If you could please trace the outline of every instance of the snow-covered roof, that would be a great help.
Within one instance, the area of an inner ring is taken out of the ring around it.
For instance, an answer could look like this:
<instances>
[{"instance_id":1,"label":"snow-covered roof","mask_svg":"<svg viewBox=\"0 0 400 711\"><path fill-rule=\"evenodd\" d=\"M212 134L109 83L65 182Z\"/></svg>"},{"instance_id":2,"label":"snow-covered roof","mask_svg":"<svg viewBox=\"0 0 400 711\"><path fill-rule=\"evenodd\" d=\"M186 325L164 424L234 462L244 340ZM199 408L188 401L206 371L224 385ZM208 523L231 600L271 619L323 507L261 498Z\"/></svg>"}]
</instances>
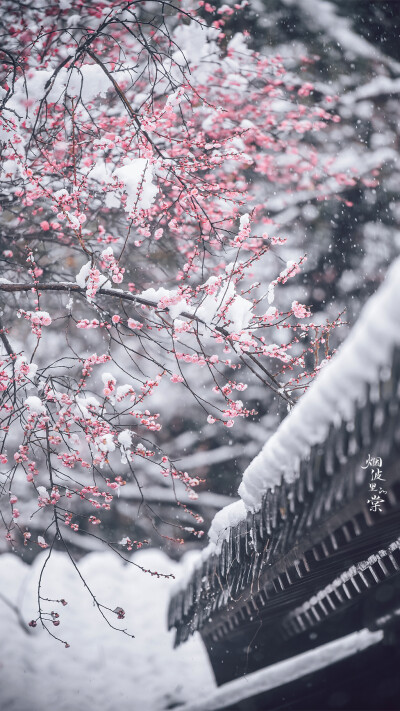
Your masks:
<instances>
[{"instance_id":1,"label":"snow-covered roof","mask_svg":"<svg viewBox=\"0 0 400 711\"><path fill-rule=\"evenodd\" d=\"M352 421L366 402L369 385L376 388L380 382L390 376L395 348L400 344L400 257L392 264L382 285L369 300L349 336L326 366L319 373L310 387L244 472L242 482L239 488L240 500L225 507L215 515L209 533L209 545L183 570L175 592L194 587L202 566L215 561L221 553L225 541L231 547L233 529L241 537L241 526L245 527L247 518L261 510L267 492L273 489L282 493L279 485L282 481L289 485L300 477L300 465L309 459L315 446L325 443L331 428L340 428L341 424ZM177 595L170 609L176 608L171 618L177 619L180 604L185 599L184 607L190 606L198 597L194 590L191 604L189 600L190 595Z\"/></svg>"},{"instance_id":2,"label":"snow-covered roof","mask_svg":"<svg viewBox=\"0 0 400 711\"><path fill-rule=\"evenodd\" d=\"M291 481L298 476L300 461L309 455L312 446L325 440L330 426L342 420L348 421L352 419L357 404L361 404L366 395L366 385L377 383L382 372L390 368L394 347L400 343L400 257L392 264L382 285L368 301L351 333L326 366L321 370L308 390L245 470L239 489L240 500L226 507L216 514L209 532L210 542L218 549L227 535L227 527L236 525L240 519L245 518L248 511L256 511L260 509L263 495L267 489L279 484L283 475L285 481Z\"/></svg>"},{"instance_id":3,"label":"snow-covered roof","mask_svg":"<svg viewBox=\"0 0 400 711\"><path fill-rule=\"evenodd\" d=\"M349 588L357 586L356 590L360 594L371 586L371 582L365 577L364 572L374 570L376 581L380 579L376 574L376 564L381 564L380 576L390 577L391 564L397 565L400 557L400 538L396 538L387 548L379 549L366 559L355 563L344 571L330 583L319 590L299 606L291 610L283 621L283 626L288 636L298 633L299 629L303 631L314 626L316 617L308 613L318 608L317 619L329 616L333 605L336 611L339 604L346 604ZM333 597L336 602L331 602Z\"/></svg>"},{"instance_id":4,"label":"snow-covered roof","mask_svg":"<svg viewBox=\"0 0 400 711\"><path fill-rule=\"evenodd\" d=\"M215 711L222 709L231 708L233 704L246 701L277 687L286 685L296 679L304 677L341 660L355 655L372 646L380 643L384 633L380 630L372 632L366 628L356 632L280 662L252 673L244 675L223 685L210 694L188 704L182 707L180 711Z\"/></svg>"}]
</instances>

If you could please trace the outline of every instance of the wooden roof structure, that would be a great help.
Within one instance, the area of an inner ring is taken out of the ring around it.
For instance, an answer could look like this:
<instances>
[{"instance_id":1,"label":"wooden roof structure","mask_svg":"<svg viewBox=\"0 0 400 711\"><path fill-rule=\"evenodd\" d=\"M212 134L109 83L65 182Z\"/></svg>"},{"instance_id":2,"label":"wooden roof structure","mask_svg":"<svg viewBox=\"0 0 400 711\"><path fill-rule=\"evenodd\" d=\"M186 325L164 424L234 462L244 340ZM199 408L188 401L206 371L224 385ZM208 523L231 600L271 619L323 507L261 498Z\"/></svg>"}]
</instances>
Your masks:
<instances>
[{"instance_id":1,"label":"wooden roof structure","mask_svg":"<svg viewBox=\"0 0 400 711\"><path fill-rule=\"evenodd\" d=\"M176 644L182 644L194 631L199 631L206 646L219 685L363 628L397 628L400 609L400 348L400 324L391 335L390 359L378 371L376 382L364 382L362 398L355 405L351 417L332 422L324 439L313 445L300 462L296 476L282 477L280 482L263 493L260 506L226 530L221 544L195 566L190 577L171 599L168 624L176 629ZM373 497L382 491L380 504L375 506ZM367 465L375 459L382 466ZM400 289L400 279L396 278L395 289Z\"/></svg>"}]
</instances>

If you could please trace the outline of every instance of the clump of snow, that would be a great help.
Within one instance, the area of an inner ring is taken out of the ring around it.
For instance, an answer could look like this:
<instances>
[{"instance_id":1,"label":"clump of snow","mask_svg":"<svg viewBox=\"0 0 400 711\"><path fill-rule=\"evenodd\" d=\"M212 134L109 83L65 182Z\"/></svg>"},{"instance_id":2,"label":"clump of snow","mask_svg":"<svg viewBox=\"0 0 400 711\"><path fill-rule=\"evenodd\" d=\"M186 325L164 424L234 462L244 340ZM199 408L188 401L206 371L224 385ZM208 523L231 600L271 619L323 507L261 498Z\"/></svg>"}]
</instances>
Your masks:
<instances>
[{"instance_id":1,"label":"clump of snow","mask_svg":"<svg viewBox=\"0 0 400 711\"><path fill-rule=\"evenodd\" d=\"M127 197L125 209L128 214L134 210L138 210L142 209L147 210L152 206L158 191L157 186L153 184L153 168L145 158L137 158L115 170L113 174L118 180L124 184Z\"/></svg>"},{"instance_id":2,"label":"clump of snow","mask_svg":"<svg viewBox=\"0 0 400 711\"><path fill-rule=\"evenodd\" d=\"M195 569L200 567L204 561L212 555L220 551L223 541L228 539L230 529L238 524L242 520L246 518L246 509L243 501L240 499L224 507L215 515L208 533L209 541L208 545L204 549L192 551L182 558L180 565L179 574L174 584L172 592L176 592L181 589L185 588L192 576Z\"/></svg>"},{"instance_id":3,"label":"clump of snow","mask_svg":"<svg viewBox=\"0 0 400 711\"><path fill-rule=\"evenodd\" d=\"M247 328L252 317L253 303L239 295L235 294L233 284L230 293L232 300L229 304L226 310L226 316L231 322L228 327L227 331L237 333Z\"/></svg>"},{"instance_id":4,"label":"clump of snow","mask_svg":"<svg viewBox=\"0 0 400 711\"><path fill-rule=\"evenodd\" d=\"M129 384L124 384L117 387L116 392L117 401L121 401L124 398L129 394L133 395L134 392L132 386Z\"/></svg>"},{"instance_id":5,"label":"clump of snow","mask_svg":"<svg viewBox=\"0 0 400 711\"><path fill-rule=\"evenodd\" d=\"M219 30L212 27L207 27L191 21L189 24L178 24L173 33L173 39L177 48L173 55L173 62L180 66L186 68L188 64L197 81L209 78L211 71L208 65L214 60L219 57L218 47L216 41L219 35ZM175 71L178 79L181 76Z\"/></svg>"},{"instance_id":6,"label":"clump of snow","mask_svg":"<svg viewBox=\"0 0 400 711\"><path fill-rule=\"evenodd\" d=\"M95 412L99 410L100 405L97 399L93 396L82 396L84 397L77 396L76 399L77 408L78 412L77 411L78 416L82 417L88 420L92 419L92 415L89 408L92 408Z\"/></svg>"},{"instance_id":7,"label":"clump of snow","mask_svg":"<svg viewBox=\"0 0 400 711\"><path fill-rule=\"evenodd\" d=\"M125 464L128 460L128 455L130 454L130 450L132 443L132 438L133 434L130 430L126 429L119 433L118 437L118 441L120 445L121 453L121 462Z\"/></svg>"},{"instance_id":8,"label":"clump of snow","mask_svg":"<svg viewBox=\"0 0 400 711\"><path fill-rule=\"evenodd\" d=\"M90 178L94 179L100 182L109 183L111 179L112 170L110 164L105 163L104 159L99 158L90 169Z\"/></svg>"},{"instance_id":9,"label":"clump of snow","mask_svg":"<svg viewBox=\"0 0 400 711\"><path fill-rule=\"evenodd\" d=\"M246 213L240 217L240 218L239 230L241 231L246 228L249 224L250 220L250 217L248 213Z\"/></svg>"},{"instance_id":10,"label":"clump of snow","mask_svg":"<svg viewBox=\"0 0 400 711\"><path fill-rule=\"evenodd\" d=\"M151 301L160 308L168 308L171 318L174 319L178 317L183 311L187 310L187 304L185 299L181 298L180 292L177 290L169 290L162 287L155 289L151 287L140 293L140 296Z\"/></svg>"},{"instance_id":11,"label":"clump of snow","mask_svg":"<svg viewBox=\"0 0 400 711\"><path fill-rule=\"evenodd\" d=\"M77 97L84 106L99 96L104 97L112 85L107 76L98 64L83 64L79 67L62 68L56 74L52 71L47 69L33 70L16 81L12 96L7 103L6 108L14 112L21 117L27 117L29 121L34 119L36 110L40 102L46 96L49 103L58 103L66 90L70 98ZM117 73L117 82L130 77L129 71L122 70ZM28 95L29 103L27 108L26 99Z\"/></svg>"},{"instance_id":12,"label":"clump of snow","mask_svg":"<svg viewBox=\"0 0 400 711\"><path fill-rule=\"evenodd\" d=\"M132 442L132 433L130 430L124 429L126 430L121 431L118 436L118 442L126 449L130 447Z\"/></svg>"},{"instance_id":13,"label":"clump of snow","mask_svg":"<svg viewBox=\"0 0 400 711\"><path fill-rule=\"evenodd\" d=\"M37 486L37 489L38 495L44 499L50 498L49 497L47 490L44 486Z\"/></svg>"},{"instance_id":14,"label":"clump of snow","mask_svg":"<svg viewBox=\"0 0 400 711\"><path fill-rule=\"evenodd\" d=\"M61 200L64 197L68 196L68 191L64 188L63 188L53 193L53 198L57 200Z\"/></svg>"},{"instance_id":15,"label":"clump of snow","mask_svg":"<svg viewBox=\"0 0 400 711\"><path fill-rule=\"evenodd\" d=\"M236 293L234 284L231 281L228 286L222 286L217 294L208 294L203 300L196 312L198 317L208 324L215 323L223 319L231 322L226 326L226 330L230 333L237 333L247 328L251 320L252 316L253 303L246 299ZM210 278L207 283L211 283L213 278Z\"/></svg>"},{"instance_id":16,"label":"clump of snow","mask_svg":"<svg viewBox=\"0 0 400 711\"><path fill-rule=\"evenodd\" d=\"M83 265L78 273L75 278L77 284L82 288L86 289L86 294L88 301L92 301L91 292L90 277L91 273L92 265L90 261L89 261ZM96 284L96 288L99 289L102 287L112 287L111 283L107 277L99 274L98 279Z\"/></svg>"},{"instance_id":17,"label":"clump of snow","mask_svg":"<svg viewBox=\"0 0 400 711\"><path fill-rule=\"evenodd\" d=\"M91 263L90 261L88 262L82 266L79 272L76 276L76 282L81 288L85 288L90 272L91 267Z\"/></svg>"},{"instance_id":18,"label":"clump of snow","mask_svg":"<svg viewBox=\"0 0 400 711\"><path fill-rule=\"evenodd\" d=\"M46 409L40 398L37 396L29 396L24 403L31 413L37 415L46 414Z\"/></svg>"},{"instance_id":19,"label":"clump of snow","mask_svg":"<svg viewBox=\"0 0 400 711\"><path fill-rule=\"evenodd\" d=\"M106 453L113 452L115 449L115 445L114 438L112 433L107 433L100 436L95 439L95 443L97 447L101 452Z\"/></svg>"},{"instance_id":20,"label":"clump of snow","mask_svg":"<svg viewBox=\"0 0 400 711\"><path fill-rule=\"evenodd\" d=\"M246 517L246 509L243 500L240 499L225 507L216 514L213 520L208 534L210 542L211 542L217 546L221 545L223 540L228 538L230 528L235 526Z\"/></svg>"},{"instance_id":21,"label":"clump of snow","mask_svg":"<svg viewBox=\"0 0 400 711\"><path fill-rule=\"evenodd\" d=\"M22 355L18 356L15 362L15 368L16 374L20 376L24 376L28 379L33 380L36 375L38 367L35 363L28 363L27 358Z\"/></svg>"}]
</instances>

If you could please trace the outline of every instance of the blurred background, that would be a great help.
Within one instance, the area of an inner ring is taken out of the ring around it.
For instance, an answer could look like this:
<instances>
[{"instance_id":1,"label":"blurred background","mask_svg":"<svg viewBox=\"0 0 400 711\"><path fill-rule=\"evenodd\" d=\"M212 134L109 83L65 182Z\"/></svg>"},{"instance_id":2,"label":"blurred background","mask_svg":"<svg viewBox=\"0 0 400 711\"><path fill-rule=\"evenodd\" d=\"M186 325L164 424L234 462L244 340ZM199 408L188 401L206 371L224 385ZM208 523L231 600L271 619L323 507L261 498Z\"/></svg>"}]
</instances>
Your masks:
<instances>
[{"instance_id":1,"label":"blurred background","mask_svg":"<svg viewBox=\"0 0 400 711\"><path fill-rule=\"evenodd\" d=\"M266 285L275 277L282 261L307 255L303 268L279 294L278 310L288 309L293 299L299 299L313 310L313 323L320 324L321 354L308 353L306 367L310 372L324 353L324 326L341 315L346 324L332 332L329 345L332 351L344 340L364 304L382 281L389 265L400 252L400 174L399 151L400 115L400 5L399 1L337 0L251 0L235 9L234 2L217 2L201 7L200 14L209 21L213 12L228 6L235 11L227 17L227 40L237 32L246 33L251 47L264 55L280 55L289 71L315 86L309 102L330 101L341 120L321 132L308 134L303 141L312 143L328 166L346 172L355 167L364 180L341 187L340 196L321 201L319 191L305 190L291 194L247 169L247 179L253 182L277 227L275 232L288 240L285 246L277 248L268 267L254 276ZM112 560L101 540L84 535L89 525L83 516L79 533L63 532L76 559L82 562L84 573L112 606L115 599L130 613L139 644L134 648L111 631L100 632L90 601L80 603L81 585L72 580L57 552L49 597L57 598L66 586L81 615L71 620L70 636L76 643L72 666L53 656L53 640L41 647L35 638L27 636L26 620L35 615L33 601L44 554L37 545L10 545L0 536L0 599L4 645L0 671L5 673L0 699L8 711L42 711L48 707L92 709L95 701L102 711L109 708L172 708L214 687L205 652L194 639L172 659L171 640L165 642L164 614L170 589L165 580L156 581ZM137 553L139 564L169 574L178 572L176 561L201 544L191 531L182 531L182 526L207 531L215 512L234 499L244 470L288 412L285 404L255 379L247 378L246 405L258 412L229 429L219 424L207 425L203 409L185 388L161 386L153 396L153 407L163 411L163 429L152 433L153 441L183 470L201 480L197 500L191 500L178 480L175 488L144 458L136 473L145 498L133 480L121 488L110 511L103 513L98 535L113 545L126 535L146 548L163 550L173 561L155 550ZM138 292L168 271L175 255L155 251L147 258L127 266L127 280L132 279ZM0 268L6 278L8 267L16 268L4 254L9 246L9 228L13 215L0 227ZM73 280L81 263L72 256L60 277ZM30 690L31 701L17 692L21 669ZM55 358L63 356L63 343L56 335L49 345ZM14 340L22 348L28 335L22 319ZM33 517L29 527L40 536L43 530L43 518ZM82 348L90 351L92 335L82 331ZM54 256L51 252L41 260L50 273ZM14 260L23 260L24 245L14 247ZM185 509L186 505L205 520L199 524ZM149 3L142 5L143 16L158 9ZM6 297L0 307L14 306L14 299ZM39 672L47 663L52 681ZM16 552L29 567L6 554ZM119 230L118 216L114 214L113 230ZM19 497L29 496L22 485ZM186 539L184 545L177 543L175 537Z\"/></svg>"},{"instance_id":2,"label":"blurred background","mask_svg":"<svg viewBox=\"0 0 400 711\"><path fill-rule=\"evenodd\" d=\"M365 181L357 180L354 186L342 185L339 197L321 201L318 191L304 190L289 194L248 169L247 179L255 183L277 228L277 234L287 238L287 245L277 248L269 269L255 274L261 282L268 284L281 260L308 255L301 274L290 280L281 293L279 309L289 308L293 298L299 298L312 309L314 322L322 326L342 313L345 324L331 333L330 349L337 348L356 319L362 305L382 281L388 266L400 250L400 191L398 150L400 123L400 47L399 42L400 2L386 2L304 0L253 0L228 16L226 28L227 40L237 32L248 34L250 46L264 55L281 56L290 74L302 73L302 78L315 86L310 102L326 101L329 96L341 120L321 132L308 134L303 141L312 142L327 164L345 172L355 166ZM132 482L121 488L119 497L110 511L104 514L100 532L108 541L117 542L128 530L130 538L165 550L171 557L178 558L183 551L198 546L198 540L188 533L185 547L175 543L172 522L178 518L184 526L207 530L214 513L235 497L243 471L287 413L286 406L256 380L248 379L247 405L258 412L228 430L220 424L208 425L199 404L185 389L160 387L153 399L153 405L163 411L163 429L154 435L154 440L174 461L177 467L202 480L197 501L190 500L179 481L174 492L169 479L163 479L146 460L138 473L145 499L144 505L138 487ZM149 287L157 269L168 271L171 255L155 251L151 256L151 264L144 262L131 267L137 290ZM83 535L86 526L83 519L79 535L71 536L72 549L78 557L91 550L101 550L101 542ZM184 507L176 508L176 497L205 519L203 524L196 524ZM28 562L35 556L38 547L24 546L18 552ZM77 266L71 255L71 263L65 265L65 278L73 278ZM307 354L309 371L316 365L314 354ZM209 22L210 14L207 3L199 12ZM7 246L7 225L3 224L2 243ZM62 345L54 338L54 352L62 353ZM0 550L8 550L7 542L0 538ZM143 8L144 15L155 10L149 5ZM215 2L212 7L218 11L224 4ZM2 257L4 269L7 273L7 258ZM24 332L21 326L20 339L23 344ZM54 255L48 255L49 266ZM113 228L118 229L117 216ZM88 340L88 331L81 336Z\"/></svg>"}]
</instances>

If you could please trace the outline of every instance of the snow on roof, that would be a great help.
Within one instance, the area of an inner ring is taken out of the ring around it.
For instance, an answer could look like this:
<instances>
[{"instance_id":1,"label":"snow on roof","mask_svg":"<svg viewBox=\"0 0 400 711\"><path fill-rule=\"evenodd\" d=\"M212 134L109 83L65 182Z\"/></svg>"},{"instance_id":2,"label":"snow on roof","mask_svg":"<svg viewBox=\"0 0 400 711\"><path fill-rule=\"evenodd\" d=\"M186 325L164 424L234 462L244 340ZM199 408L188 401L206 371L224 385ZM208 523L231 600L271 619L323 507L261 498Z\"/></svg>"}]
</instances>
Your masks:
<instances>
[{"instance_id":1,"label":"snow on roof","mask_svg":"<svg viewBox=\"0 0 400 711\"><path fill-rule=\"evenodd\" d=\"M181 707L181 711L216 711L240 702L288 683L358 653L371 646L380 643L383 637L383 631L370 632L367 628L333 641L306 652L239 678L225 684L210 695Z\"/></svg>"},{"instance_id":2,"label":"snow on roof","mask_svg":"<svg viewBox=\"0 0 400 711\"><path fill-rule=\"evenodd\" d=\"M330 425L338 418L348 421L352 419L357 404L365 398L367 383L377 383L382 372L390 368L395 345L400 344L400 258L390 268L383 284L369 300L350 334L329 363L321 370L308 390L245 471L239 489L239 493L248 510L256 511L260 509L262 496L267 489L279 484L282 474L288 482L297 477L300 459L308 456L313 445L325 441Z\"/></svg>"},{"instance_id":3,"label":"snow on roof","mask_svg":"<svg viewBox=\"0 0 400 711\"><path fill-rule=\"evenodd\" d=\"M385 371L389 373L394 347L400 343L400 257L389 268L385 281L364 307L358 321L347 338L330 361L318 374L310 387L244 472L239 491L241 499L223 508L214 518L209 531L209 545L199 554L198 563L219 552L224 540L228 539L230 529L246 517L248 511L255 512L260 509L263 496L267 490L279 484L283 475L285 481L292 481L299 475L300 460L309 457L312 446L324 441L332 424L352 419L357 405L366 398L366 384L376 384ZM177 584L182 589L191 576L187 568ZM196 565L193 560L191 572Z\"/></svg>"},{"instance_id":4,"label":"snow on roof","mask_svg":"<svg viewBox=\"0 0 400 711\"><path fill-rule=\"evenodd\" d=\"M390 544L388 548L380 550L371 555L365 560L363 560L351 566L343 572L329 584L320 590L314 595L300 606L296 608L290 613L290 617L294 617L307 611L319 602L322 601L329 595L339 588L345 583L353 578L357 573L361 573L372 566L378 561L385 558L400 548L400 537Z\"/></svg>"}]
</instances>

